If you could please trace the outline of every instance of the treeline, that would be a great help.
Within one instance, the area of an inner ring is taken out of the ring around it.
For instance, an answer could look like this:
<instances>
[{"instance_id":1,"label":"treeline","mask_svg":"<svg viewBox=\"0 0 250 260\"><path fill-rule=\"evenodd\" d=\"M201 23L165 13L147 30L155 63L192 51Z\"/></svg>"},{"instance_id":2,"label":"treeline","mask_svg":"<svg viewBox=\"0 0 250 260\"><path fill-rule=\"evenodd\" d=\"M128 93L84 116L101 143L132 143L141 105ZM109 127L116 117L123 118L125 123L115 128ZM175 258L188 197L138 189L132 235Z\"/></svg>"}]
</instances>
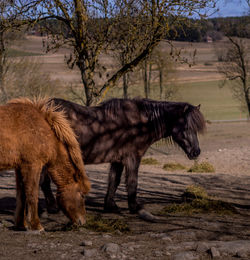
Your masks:
<instances>
[{"instance_id":1,"label":"treeline","mask_svg":"<svg viewBox=\"0 0 250 260\"><path fill-rule=\"evenodd\" d=\"M250 38L250 16L244 16L240 17L232 17L212 18L204 20L184 19L176 25L170 29L166 38L170 40L182 41L197 42L207 41L209 37L213 41L220 40L224 35L231 36L246 38ZM51 19L36 25L33 29L33 33L39 33L42 35L46 32L45 28L55 32L58 31L58 27L60 27L60 31L62 31L62 27L68 37L71 37L70 33L67 32L67 28L64 24L59 21Z\"/></svg>"},{"instance_id":2,"label":"treeline","mask_svg":"<svg viewBox=\"0 0 250 260\"><path fill-rule=\"evenodd\" d=\"M176 26L169 31L167 38L172 40L183 41L197 42L206 41L209 37L214 41L219 40L225 35L229 36L233 36L245 38L250 38L250 16L244 16L240 17L234 17L212 18L204 20L198 20L192 19L184 20Z\"/></svg>"}]
</instances>

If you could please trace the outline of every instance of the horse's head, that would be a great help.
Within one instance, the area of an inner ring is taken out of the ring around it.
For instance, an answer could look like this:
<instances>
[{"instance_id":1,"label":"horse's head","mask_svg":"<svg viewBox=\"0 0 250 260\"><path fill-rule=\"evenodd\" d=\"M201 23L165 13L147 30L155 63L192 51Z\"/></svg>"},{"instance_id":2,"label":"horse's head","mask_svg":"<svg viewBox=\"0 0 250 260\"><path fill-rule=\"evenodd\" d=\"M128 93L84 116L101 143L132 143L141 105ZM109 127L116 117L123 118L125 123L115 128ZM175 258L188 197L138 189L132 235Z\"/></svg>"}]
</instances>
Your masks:
<instances>
[{"instance_id":1,"label":"horse's head","mask_svg":"<svg viewBox=\"0 0 250 260\"><path fill-rule=\"evenodd\" d=\"M85 193L81 190L79 185L78 183L74 183L74 184L67 185L63 190L58 192L57 196L57 200L60 207L66 216L71 220L72 224L82 225L86 223L85 217L86 213L85 206Z\"/></svg>"},{"instance_id":2,"label":"horse's head","mask_svg":"<svg viewBox=\"0 0 250 260\"><path fill-rule=\"evenodd\" d=\"M198 132L200 132L204 130L205 126L205 121L203 116L200 111L200 105L196 107L192 106L193 105L186 104L184 108L183 109L182 113L180 113L180 117L177 118L173 126L172 133L172 137L175 142L182 148L190 160L195 159L200 155L200 150L198 138L197 136Z\"/></svg>"}]
</instances>

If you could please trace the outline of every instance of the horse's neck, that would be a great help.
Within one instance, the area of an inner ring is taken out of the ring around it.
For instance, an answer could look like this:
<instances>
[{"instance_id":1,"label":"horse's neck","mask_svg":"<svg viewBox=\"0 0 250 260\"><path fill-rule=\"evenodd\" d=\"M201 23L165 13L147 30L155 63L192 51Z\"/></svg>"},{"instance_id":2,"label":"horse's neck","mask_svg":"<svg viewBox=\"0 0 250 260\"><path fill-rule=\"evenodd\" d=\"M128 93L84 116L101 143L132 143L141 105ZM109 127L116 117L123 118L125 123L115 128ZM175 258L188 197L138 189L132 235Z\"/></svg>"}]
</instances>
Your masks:
<instances>
[{"instance_id":1,"label":"horse's neck","mask_svg":"<svg viewBox=\"0 0 250 260\"><path fill-rule=\"evenodd\" d=\"M68 154L66 154L66 148L65 151L61 152L59 151L55 159L51 164L51 167L48 169L54 182L59 189L73 183L74 181L73 175L74 171L74 168L71 162Z\"/></svg>"},{"instance_id":2,"label":"horse's neck","mask_svg":"<svg viewBox=\"0 0 250 260\"><path fill-rule=\"evenodd\" d=\"M163 107L159 106L159 107L156 106L154 111L151 112L149 116L151 121L150 123L153 131L152 134L153 142L155 142L163 138L165 138L171 136L171 128L169 124L166 122L170 121L170 117Z\"/></svg>"}]
</instances>

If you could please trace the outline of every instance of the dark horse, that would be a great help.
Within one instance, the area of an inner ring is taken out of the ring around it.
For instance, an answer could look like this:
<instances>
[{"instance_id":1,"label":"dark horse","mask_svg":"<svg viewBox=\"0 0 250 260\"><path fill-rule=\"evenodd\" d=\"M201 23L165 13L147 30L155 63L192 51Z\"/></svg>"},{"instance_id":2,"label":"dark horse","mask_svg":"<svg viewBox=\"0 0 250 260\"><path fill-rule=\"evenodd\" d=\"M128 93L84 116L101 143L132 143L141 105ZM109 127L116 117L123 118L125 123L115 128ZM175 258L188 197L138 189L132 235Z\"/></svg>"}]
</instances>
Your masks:
<instances>
[{"instance_id":1,"label":"dark horse","mask_svg":"<svg viewBox=\"0 0 250 260\"><path fill-rule=\"evenodd\" d=\"M61 99L51 99L51 102L62 107L77 135L81 147L83 160L85 164L111 163L109 174L109 182L104 207L105 211L118 211L119 209L114 200L114 196L120 181L123 170L125 168L127 190L128 194L128 205L131 213L138 212L142 207L137 201L136 196L137 192L138 174L138 170L141 159L151 144L163 138L171 137L184 151L189 159L195 159L199 156L200 151L197 133L202 132L205 128L205 120L200 110L200 106L194 106L187 103L175 102L162 102L145 99L112 99L94 107L86 107ZM53 204L53 199L47 179L42 186L48 204Z\"/></svg>"}]
</instances>

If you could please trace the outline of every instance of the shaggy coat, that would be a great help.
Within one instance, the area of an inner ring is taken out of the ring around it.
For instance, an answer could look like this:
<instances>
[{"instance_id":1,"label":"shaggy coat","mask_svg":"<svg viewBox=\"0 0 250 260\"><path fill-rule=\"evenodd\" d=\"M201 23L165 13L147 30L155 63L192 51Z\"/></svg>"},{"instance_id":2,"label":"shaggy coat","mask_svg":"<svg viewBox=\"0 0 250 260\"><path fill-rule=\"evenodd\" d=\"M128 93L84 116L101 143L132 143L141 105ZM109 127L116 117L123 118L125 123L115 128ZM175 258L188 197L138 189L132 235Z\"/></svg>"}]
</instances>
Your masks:
<instances>
[{"instance_id":1,"label":"shaggy coat","mask_svg":"<svg viewBox=\"0 0 250 260\"><path fill-rule=\"evenodd\" d=\"M40 174L43 167L46 167L49 175L57 187L57 195L58 203L64 212L70 219L73 223L84 223L85 209L83 196L89 191L90 187L89 181L85 172L80 149L74 133L63 112L55 111L59 108L52 105L48 105L47 100L40 100L32 101L24 98L10 101L9 103L0 107L0 170L9 169L15 169L16 175L17 199L17 204L15 218L15 224L19 229L44 230L39 221L37 208Z\"/></svg>"},{"instance_id":2,"label":"shaggy coat","mask_svg":"<svg viewBox=\"0 0 250 260\"><path fill-rule=\"evenodd\" d=\"M187 155L189 159L194 159L199 156L200 151L197 133L203 131L205 127L205 120L198 107L193 106L187 103L175 102L162 102L145 99L112 99L101 104L95 107L89 107L81 106L72 102L61 99L52 99L51 102L62 107L76 133L82 152L82 157L85 164L111 163L107 193L105 199L105 211L114 211L119 210L114 201L114 196L117 188L120 182L122 172L125 169L129 208L131 212L136 212L141 209L141 205L138 204L136 198L138 178L138 170L141 159L151 144L163 138L172 138L184 151ZM46 189L44 189L46 197L50 197L48 179L47 179ZM53 201L53 196L48 200Z\"/></svg>"}]
</instances>

